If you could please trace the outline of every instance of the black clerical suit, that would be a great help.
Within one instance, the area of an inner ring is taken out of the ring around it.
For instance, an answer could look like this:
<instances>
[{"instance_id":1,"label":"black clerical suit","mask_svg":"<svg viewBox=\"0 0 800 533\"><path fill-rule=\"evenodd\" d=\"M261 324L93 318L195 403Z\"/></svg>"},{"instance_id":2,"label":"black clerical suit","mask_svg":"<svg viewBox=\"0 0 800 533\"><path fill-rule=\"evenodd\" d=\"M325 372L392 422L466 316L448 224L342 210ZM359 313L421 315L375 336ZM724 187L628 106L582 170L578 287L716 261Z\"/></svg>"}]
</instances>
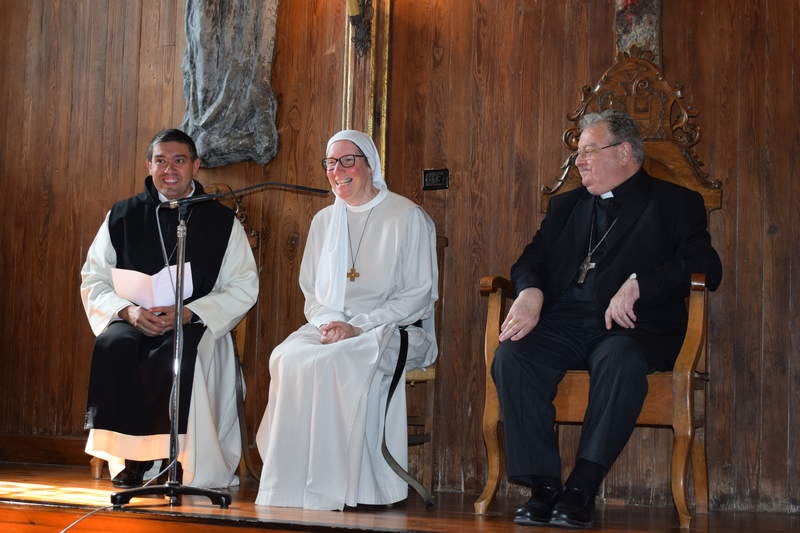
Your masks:
<instances>
[{"instance_id":1,"label":"black clerical suit","mask_svg":"<svg viewBox=\"0 0 800 533\"><path fill-rule=\"evenodd\" d=\"M516 294L529 287L539 288L545 296L539 322L528 335L517 341L505 340L498 349L492 371L499 395L504 423L507 469L510 480L533 486L540 477L560 478L561 464L553 425L555 413L552 401L567 369L588 369L592 377L590 394L577 457L609 468L623 448L632 431L647 390L647 372L671 369L684 336L687 319L685 303L692 272L705 273L708 288L715 289L721 280L721 263L711 244L703 201L699 193L653 178L641 170L612 191L614 196L604 208L584 187L553 197L539 230L512 268L511 277ZM636 328L627 330L615 324L611 330L605 329L604 312L621 285L635 272L641 294L634 307ZM591 239L593 269L588 270L584 283L577 283L580 266L590 248ZM597 218L605 211L606 222L597 228Z\"/></svg>"}]
</instances>

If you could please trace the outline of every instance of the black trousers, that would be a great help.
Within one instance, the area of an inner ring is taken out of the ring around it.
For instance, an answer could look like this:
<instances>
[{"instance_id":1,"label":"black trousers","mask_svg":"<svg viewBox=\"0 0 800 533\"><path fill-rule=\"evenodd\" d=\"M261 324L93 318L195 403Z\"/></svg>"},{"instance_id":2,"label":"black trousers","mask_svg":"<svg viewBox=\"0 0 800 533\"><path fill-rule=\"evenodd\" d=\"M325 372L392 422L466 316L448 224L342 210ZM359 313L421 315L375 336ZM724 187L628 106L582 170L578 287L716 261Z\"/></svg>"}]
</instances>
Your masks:
<instances>
[{"instance_id":1,"label":"black trousers","mask_svg":"<svg viewBox=\"0 0 800 533\"><path fill-rule=\"evenodd\" d=\"M531 486L539 476L561 478L561 462L554 425L555 409L552 403L559 383L567 370L586 369L590 374L590 396L579 444L578 457L610 468L631 435L647 391L647 373L656 369L649 361L645 344L625 330L606 331L601 318L579 318L544 312L536 327L523 340L502 342L496 352L492 373L498 392L503 419L507 474L512 481Z\"/></svg>"}]
</instances>

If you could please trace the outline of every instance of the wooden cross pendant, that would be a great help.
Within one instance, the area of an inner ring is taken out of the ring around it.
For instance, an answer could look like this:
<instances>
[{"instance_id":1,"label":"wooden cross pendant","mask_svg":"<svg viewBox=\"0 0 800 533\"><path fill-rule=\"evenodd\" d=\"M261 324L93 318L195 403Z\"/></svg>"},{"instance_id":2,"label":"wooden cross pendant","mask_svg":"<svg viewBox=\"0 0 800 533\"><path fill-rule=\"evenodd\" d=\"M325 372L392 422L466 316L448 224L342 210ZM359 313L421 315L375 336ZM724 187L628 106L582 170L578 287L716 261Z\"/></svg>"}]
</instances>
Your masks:
<instances>
[{"instance_id":1,"label":"wooden cross pendant","mask_svg":"<svg viewBox=\"0 0 800 533\"><path fill-rule=\"evenodd\" d=\"M577 281L578 284L583 284L589 271L590 270L596 268L596 263L591 262L591 254L588 254L579 267L579 275Z\"/></svg>"},{"instance_id":2,"label":"wooden cross pendant","mask_svg":"<svg viewBox=\"0 0 800 533\"><path fill-rule=\"evenodd\" d=\"M357 277L361 277L358 271L357 272L354 266L348 271L347 276L351 282L354 282Z\"/></svg>"}]
</instances>

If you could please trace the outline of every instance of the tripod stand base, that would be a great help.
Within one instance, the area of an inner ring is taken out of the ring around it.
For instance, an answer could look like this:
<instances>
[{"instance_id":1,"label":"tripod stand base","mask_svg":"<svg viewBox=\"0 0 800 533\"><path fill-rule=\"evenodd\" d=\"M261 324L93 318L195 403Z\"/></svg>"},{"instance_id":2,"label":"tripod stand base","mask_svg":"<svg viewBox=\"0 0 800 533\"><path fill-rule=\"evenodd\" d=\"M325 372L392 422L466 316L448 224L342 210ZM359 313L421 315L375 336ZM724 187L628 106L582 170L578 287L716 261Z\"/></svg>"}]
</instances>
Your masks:
<instances>
[{"instance_id":1,"label":"tripod stand base","mask_svg":"<svg viewBox=\"0 0 800 533\"><path fill-rule=\"evenodd\" d=\"M161 495L166 497L169 501L169 505L181 505L181 495L192 495L208 497L212 503L223 509L228 508L231 502L231 497L228 493L206 489L185 486L172 482L165 483L167 484L135 488L116 493L111 495L111 502L116 510L117 509L130 502L131 498L149 495Z\"/></svg>"}]
</instances>

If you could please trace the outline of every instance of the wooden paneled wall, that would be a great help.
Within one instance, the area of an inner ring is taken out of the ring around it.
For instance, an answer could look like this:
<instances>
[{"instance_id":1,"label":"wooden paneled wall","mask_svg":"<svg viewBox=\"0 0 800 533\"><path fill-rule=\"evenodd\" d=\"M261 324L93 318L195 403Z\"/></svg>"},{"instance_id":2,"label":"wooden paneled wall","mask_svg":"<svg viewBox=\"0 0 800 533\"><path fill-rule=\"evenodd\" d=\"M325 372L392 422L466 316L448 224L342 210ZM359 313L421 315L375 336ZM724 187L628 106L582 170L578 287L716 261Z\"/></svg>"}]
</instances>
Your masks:
<instances>
[{"instance_id":1,"label":"wooden paneled wall","mask_svg":"<svg viewBox=\"0 0 800 533\"><path fill-rule=\"evenodd\" d=\"M0 417L0 460L83 461L83 420L92 339L79 296L80 271L87 249L111 204L140 191L145 174L145 151L150 138L161 128L179 126L184 110L181 64L184 50L184 2L179 0L32 2L4 1L0 1L0 57L2 61L0 183L11 199L2 213L0 288L3 292L0 332L3 336ZM201 169L201 182L225 182L235 188L270 180L326 188L328 183L319 165L326 139L341 123L342 58L345 40L344 3L320 2L284 2L280 4L273 70L274 88L279 104L280 153L267 165L241 163L218 169ZM260 245L256 253L260 270L261 294L248 325L250 342L247 348L248 421L254 432L266 404L268 374L266 358L273 346L302 322L302 302L296 279L310 217L331 200L272 190L248 196L244 202L251 225L260 232Z\"/></svg>"},{"instance_id":2,"label":"wooden paneled wall","mask_svg":"<svg viewBox=\"0 0 800 533\"><path fill-rule=\"evenodd\" d=\"M180 63L183 51L183 2L176 0L59 2L0 0L0 139L0 185L10 199L0 215L0 333L6 341L0 350L0 459L79 459L91 337L78 296L79 272L87 248L108 206L141 188L145 144L155 130L178 123L183 111ZM539 186L552 182L566 153L559 139L583 84L592 84L613 60L613 1L392 0L387 167L388 186L424 205L447 238L441 363L439 367L435 477L438 490L477 492L485 479L479 422L482 404L482 332L485 307L476 283L481 275L507 271L540 222ZM723 208L711 216L711 234L724 262L724 283L712 297L710 426L707 434L713 508L800 511L800 423L795 413L800 394L800 291L800 189L794 176L800 145L798 70L799 2L779 0L741 2L675 0L664 4L662 54L666 79L684 86L704 136L696 149L708 172L723 185ZM317 162L327 137L340 125L345 24L344 1L287 0L280 3L273 80L279 107L280 152L268 166L243 163L203 173L202 179L242 186L270 180L325 187ZM303 320L297 274L310 216L330 200L273 192L248 197L245 204L262 240L257 253L263 287L250 326L247 354L248 422L254 432L266 404L268 352ZM639 429L608 477L603 494L616 502L670 504L668 467L671 436L667 430ZM450 190L422 192L422 168L450 168ZM562 438L566 464L575 448L577 430L568 427Z\"/></svg>"}]
</instances>

